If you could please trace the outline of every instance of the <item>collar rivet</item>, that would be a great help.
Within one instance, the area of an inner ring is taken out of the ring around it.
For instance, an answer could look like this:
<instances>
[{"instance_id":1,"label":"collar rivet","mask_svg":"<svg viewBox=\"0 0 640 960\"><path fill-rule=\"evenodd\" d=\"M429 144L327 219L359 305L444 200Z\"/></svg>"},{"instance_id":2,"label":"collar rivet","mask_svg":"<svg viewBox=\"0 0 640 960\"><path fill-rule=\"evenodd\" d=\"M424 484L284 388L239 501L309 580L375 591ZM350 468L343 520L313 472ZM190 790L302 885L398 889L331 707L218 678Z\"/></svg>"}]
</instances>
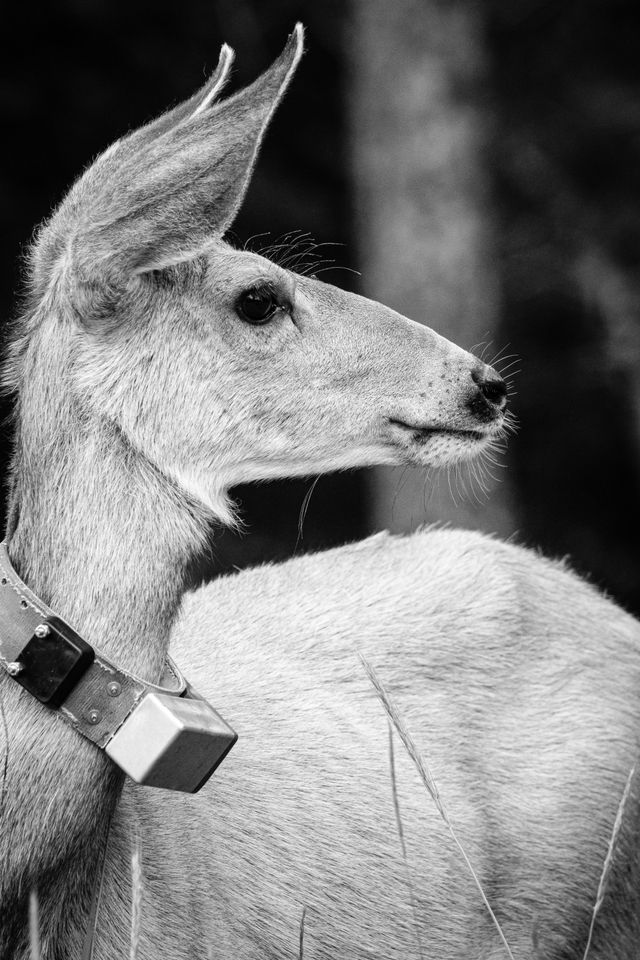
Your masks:
<instances>
[{"instance_id":1,"label":"collar rivet","mask_svg":"<svg viewBox=\"0 0 640 960\"><path fill-rule=\"evenodd\" d=\"M90 724L95 725L99 723L101 719L101 715L98 710L92 709L86 715L87 720Z\"/></svg>"},{"instance_id":2,"label":"collar rivet","mask_svg":"<svg viewBox=\"0 0 640 960\"><path fill-rule=\"evenodd\" d=\"M21 673L24 668L23 664L17 661L7 663L6 669L10 676L14 677Z\"/></svg>"},{"instance_id":3,"label":"collar rivet","mask_svg":"<svg viewBox=\"0 0 640 960\"><path fill-rule=\"evenodd\" d=\"M112 697L116 697L120 695L122 688L119 682L113 681L108 684L107 689L108 694Z\"/></svg>"},{"instance_id":4,"label":"collar rivet","mask_svg":"<svg viewBox=\"0 0 640 960\"><path fill-rule=\"evenodd\" d=\"M35 636L39 638L44 638L50 634L50 629L49 625L45 623L40 623L42 624L37 625L34 631Z\"/></svg>"}]
</instances>

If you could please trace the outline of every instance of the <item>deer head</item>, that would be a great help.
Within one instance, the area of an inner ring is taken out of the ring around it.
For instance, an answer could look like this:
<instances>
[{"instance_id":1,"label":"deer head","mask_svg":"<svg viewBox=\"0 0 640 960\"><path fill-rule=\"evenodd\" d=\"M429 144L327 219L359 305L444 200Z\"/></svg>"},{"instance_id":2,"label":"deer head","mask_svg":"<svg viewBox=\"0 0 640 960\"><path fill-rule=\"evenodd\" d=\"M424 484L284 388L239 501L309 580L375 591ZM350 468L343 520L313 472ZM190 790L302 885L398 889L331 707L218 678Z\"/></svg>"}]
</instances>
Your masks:
<instances>
[{"instance_id":1,"label":"deer head","mask_svg":"<svg viewBox=\"0 0 640 960\"><path fill-rule=\"evenodd\" d=\"M184 494L231 522L225 491L232 485L250 480L306 474L379 463L441 464L476 455L499 434L504 421L505 387L490 368L423 325L411 321L374 302L289 271L252 252L235 249L222 239L241 203L268 123L301 57L303 34L298 24L279 59L250 86L223 102L216 102L232 64L232 51L223 46L218 68L206 86L185 103L113 145L86 171L41 233L32 255L32 285L37 305L8 370L16 385L39 378L65 392L76 422L106 425Z\"/></svg>"}]
</instances>

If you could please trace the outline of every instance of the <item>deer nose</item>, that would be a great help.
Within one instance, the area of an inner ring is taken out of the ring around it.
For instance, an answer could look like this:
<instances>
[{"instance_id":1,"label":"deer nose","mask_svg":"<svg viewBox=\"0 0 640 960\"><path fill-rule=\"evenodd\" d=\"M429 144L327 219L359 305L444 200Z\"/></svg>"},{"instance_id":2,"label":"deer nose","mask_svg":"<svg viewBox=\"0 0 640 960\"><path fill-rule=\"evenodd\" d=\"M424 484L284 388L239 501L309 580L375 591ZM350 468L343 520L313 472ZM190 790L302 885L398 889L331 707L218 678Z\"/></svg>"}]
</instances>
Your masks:
<instances>
[{"instance_id":1,"label":"deer nose","mask_svg":"<svg viewBox=\"0 0 640 960\"><path fill-rule=\"evenodd\" d=\"M473 370L471 376L478 389L483 401L495 412L502 412L505 408L507 404L507 388L504 381L491 367L486 366ZM476 404L478 407L477 401L481 399L476 396Z\"/></svg>"}]
</instances>

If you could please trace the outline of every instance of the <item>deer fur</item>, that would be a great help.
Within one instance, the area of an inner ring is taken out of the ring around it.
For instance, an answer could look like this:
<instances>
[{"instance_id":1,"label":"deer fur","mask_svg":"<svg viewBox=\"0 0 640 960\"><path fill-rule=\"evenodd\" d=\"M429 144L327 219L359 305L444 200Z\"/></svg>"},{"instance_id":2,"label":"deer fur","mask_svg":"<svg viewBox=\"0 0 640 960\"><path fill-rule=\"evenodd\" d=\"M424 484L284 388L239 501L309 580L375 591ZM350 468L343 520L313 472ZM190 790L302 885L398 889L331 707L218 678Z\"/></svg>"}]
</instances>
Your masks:
<instances>
[{"instance_id":1,"label":"deer fur","mask_svg":"<svg viewBox=\"0 0 640 960\"><path fill-rule=\"evenodd\" d=\"M31 306L13 333L4 379L17 398L8 549L23 580L99 649L130 671L155 681L168 648L189 678L239 731L239 743L203 791L191 797L126 784L107 759L0 671L5 760L0 806L0 956L29 957L27 906L31 889L38 891L42 956L80 958L88 925L94 926L93 960L113 960L129 954L132 910L138 958L247 960L266 957L491 958L506 954L463 861L398 739L392 778L387 718L358 656L367 656L428 761L444 802L516 958L582 956L608 843L627 776L639 752L640 631L635 621L560 564L479 534L431 529L403 539L382 534L358 544L228 577L185 596L187 570L206 542L211 520L234 522L227 489L237 482L378 463L444 464L486 452L505 428L504 411L480 386L498 383L493 372L460 348L378 304L287 271L252 253L232 249L221 239L241 203L264 131L301 55L301 28L296 29L280 58L252 86L217 104L233 57L226 46L210 83L186 103L115 144L85 173L39 235L31 257ZM637 789L632 786L591 948L591 959L638 956L640 939ZM258 283L276 292L278 307L270 322L256 327L238 317L238 297ZM131 850L140 849L143 881L131 889ZM97 916L90 920L92 890L100 888Z\"/></svg>"}]
</instances>

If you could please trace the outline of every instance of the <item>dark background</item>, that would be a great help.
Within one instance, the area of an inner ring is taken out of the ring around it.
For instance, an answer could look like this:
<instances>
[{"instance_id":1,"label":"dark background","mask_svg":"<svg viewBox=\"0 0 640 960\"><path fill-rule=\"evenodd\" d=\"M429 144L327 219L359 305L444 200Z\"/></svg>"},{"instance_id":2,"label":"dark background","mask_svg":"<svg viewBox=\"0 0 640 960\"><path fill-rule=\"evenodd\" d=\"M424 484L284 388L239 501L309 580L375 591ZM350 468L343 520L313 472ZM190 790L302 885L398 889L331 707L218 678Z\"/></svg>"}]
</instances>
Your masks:
<instances>
[{"instance_id":1,"label":"dark background","mask_svg":"<svg viewBox=\"0 0 640 960\"><path fill-rule=\"evenodd\" d=\"M307 54L268 135L249 194L233 231L241 241L269 230L271 240L294 230L309 231L318 242L339 244L328 253L342 266L362 270L362 278L338 267L322 275L333 283L366 293L371 288L363 239L353 118L358 106L358 73L368 69L367 44L397 47L393 55L404 58L418 18L428 32L431 18L451 17L452 48L456 23L471 15L481 28L473 36L486 66L481 90L467 77L455 95L482 102L487 132L481 161L489 184L487 211L495 238L492 264L500 289L492 337L521 358L513 405L522 426L508 453L511 527L522 541L556 555L569 554L574 565L636 612L640 612L639 500L640 446L640 360L638 268L640 257L640 99L637 70L640 53L635 2L538 2L523 0L444 3L396 1L405 23L387 34L384 5L377 0L295 2L291 0L187 0L182 4L66 0L53 6L16 5L6 26L0 97L4 131L0 168L3 268L0 295L1 317L11 317L21 285L21 255L33 231L91 159L119 136L192 93L214 67L223 40L237 50L233 88L251 81L279 52L296 19L307 24ZM273 483L236 490L247 525L247 535L216 535L214 571L362 537L376 525L371 499L377 483L375 471L321 477L311 496L300 542L299 517L311 480ZM378 30L366 34L360 26L377 8ZM419 70L421 52L414 42L411 53ZM6 464L8 428L4 428L2 462ZM389 93L381 75L380 97Z\"/></svg>"}]
</instances>

